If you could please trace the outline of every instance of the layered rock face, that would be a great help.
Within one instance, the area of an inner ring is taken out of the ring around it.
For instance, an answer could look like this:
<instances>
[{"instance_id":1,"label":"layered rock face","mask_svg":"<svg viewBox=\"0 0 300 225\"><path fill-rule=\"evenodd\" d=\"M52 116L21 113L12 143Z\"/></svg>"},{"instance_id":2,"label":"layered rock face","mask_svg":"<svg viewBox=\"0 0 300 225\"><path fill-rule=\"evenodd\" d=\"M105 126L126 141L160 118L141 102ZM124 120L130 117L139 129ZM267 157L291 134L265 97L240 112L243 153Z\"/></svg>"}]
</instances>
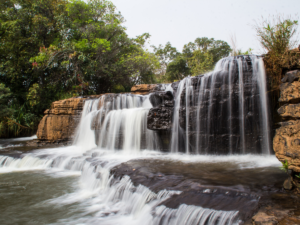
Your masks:
<instances>
[{"instance_id":1,"label":"layered rock face","mask_svg":"<svg viewBox=\"0 0 300 225\"><path fill-rule=\"evenodd\" d=\"M279 115L282 117L281 127L276 130L275 136L273 140L273 145L275 153L278 159L283 162L287 160L289 165L289 169L290 169L296 172L300 172L300 84L299 80L300 76L300 70L295 70L287 73L283 79L280 88L280 97L279 101L284 104L278 110Z\"/></svg>"},{"instance_id":2,"label":"layered rock face","mask_svg":"<svg viewBox=\"0 0 300 225\"><path fill-rule=\"evenodd\" d=\"M151 92L155 91L158 85L154 84L139 84L141 85L136 85L131 88L131 92L132 94L136 94L145 95L150 93Z\"/></svg>"},{"instance_id":3,"label":"layered rock face","mask_svg":"<svg viewBox=\"0 0 300 225\"><path fill-rule=\"evenodd\" d=\"M95 99L100 97L100 95L94 95L96 96L81 97L77 98L77 97L64 100L58 101L52 103L51 108L45 111L45 115L41 121L38 127L37 134L37 138L41 141L54 142L67 141L71 141L75 132L76 128L79 124L84 103L88 99ZM160 89L160 85L150 84L142 84L131 87L131 94L138 95L145 95ZM107 98L106 98L105 102L111 102L119 96L119 94L106 94ZM100 125L96 122L92 124L92 129L98 131ZM100 118L96 118L97 120ZM101 104L101 102L98 103Z\"/></svg>"},{"instance_id":4,"label":"layered rock face","mask_svg":"<svg viewBox=\"0 0 300 225\"><path fill-rule=\"evenodd\" d=\"M74 134L76 128L80 120L82 110L85 98L71 98L65 100L57 101L52 103L51 108L45 111L45 115L38 126L37 137L39 140L48 141L67 141L71 140Z\"/></svg>"}]
</instances>

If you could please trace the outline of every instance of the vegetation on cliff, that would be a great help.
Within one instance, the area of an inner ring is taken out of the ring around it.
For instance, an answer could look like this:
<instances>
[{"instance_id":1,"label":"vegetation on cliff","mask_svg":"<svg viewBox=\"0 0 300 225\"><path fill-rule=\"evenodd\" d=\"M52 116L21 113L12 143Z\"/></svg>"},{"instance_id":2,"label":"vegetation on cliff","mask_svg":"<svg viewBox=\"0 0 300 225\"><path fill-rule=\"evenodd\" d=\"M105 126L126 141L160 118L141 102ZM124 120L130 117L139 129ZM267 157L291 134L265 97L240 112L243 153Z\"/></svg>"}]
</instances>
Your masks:
<instances>
[{"instance_id":1,"label":"vegetation on cliff","mask_svg":"<svg viewBox=\"0 0 300 225\"><path fill-rule=\"evenodd\" d=\"M289 70L294 69L300 66L300 60L299 62L300 54L300 49L292 50L297 47L298 41L296 37L298 25L298 21L290 17L292 16L285 17L281 15L277 15L264 19L264 18L258 23L254 27L256 31L258 39L262 47L267 53L264 59L267 71L268 76L272 78L272 84L271 84L274 89L278 89L278 87L282 78L284 70Z\"/></svg>"}]
</instances>

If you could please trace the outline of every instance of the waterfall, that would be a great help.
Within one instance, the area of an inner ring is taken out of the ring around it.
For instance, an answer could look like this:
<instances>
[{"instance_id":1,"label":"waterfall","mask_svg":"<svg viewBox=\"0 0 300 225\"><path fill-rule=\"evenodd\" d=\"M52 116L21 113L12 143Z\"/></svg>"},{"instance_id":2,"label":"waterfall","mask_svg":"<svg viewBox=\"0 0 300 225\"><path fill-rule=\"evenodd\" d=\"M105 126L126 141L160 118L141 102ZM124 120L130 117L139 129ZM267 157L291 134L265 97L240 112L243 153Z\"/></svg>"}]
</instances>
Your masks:
<instances>
[{"instance_id":1,"label":"waterfall","mask_svg":"<svg viewBox=\"0 0 300 225\"><path fill-rule=\"evenodd\" d=\"M219 61L212 72L194 77L186 77L178 83L178 87L174 92L171 85L160 84L160 91L171 91L174 95L174 106L169 151L174 153L181 152L199 154L238 154L257 153L270 154L271 145L270 138L268 103L265 71L262 58L257 56L239 56L223 58ZM86 150L98 147L112 151L119 150L124 150L129 153L137 153L144 149L159 150L161 146L158 133L147 128L147 115L152 106L149 100L149 95L113 94L106 94L97 99L86 101L84 107L80 124L78 128L74 144L81 146Z\"/></svg>"},{"instance_id":2,"label":"waterfall","mask_svg":"<svg viewBox=\"0 0 300 225\"><path fill-rule=\"evenodd\" d=\"M268 104L266 81L266 76L264 68L263 59L257 56L238 56L221 59L217 64L213 72L195 77L188 77L179 82L175 98L175 105L173 117L173 124L170 151L175 152L182 151L186 153L193 152L197 154L237 154L256 153L271 154Z\"/></svg>"},{"instance_id":3,"label":"waterfall","mask_svg":"<svg viewBox=\"0 0 300 225\"><path fill-rule=\"evenodd\" d=\"M147 115L149 110L152 106L149 100L149 95L145 96L126 94L108 94L102 96L98 99L90 100L86 100L83 110L81 119L75 138L74 144L87 150L97 147L113 151L118 150L125 150L129 153L136 153L143 149L157 149L156 134L152 131L147 129Z\"/></svg>"},{"instance_id":4,"label":"waterfall","mask_svg":"<svg viewBox=\"0 0 300 225\"><path fill-rule=\"evenodd\" d=\"M202 194L212 194L235 198L238 194L233 192L233 188L223 193L215 193L218 189L197 189L200 201L195 204L181 202L176 207L168 206L167 201L187 193L191 188L202 187L202 183L192 182L188 188L176 190L173 185L154 191L142 184L134 185L134 178L146 176L147 182L153 178L153 174L147 172L142 164L141 170L145 174L115 176L114 169L130 161L154 159L160 162L175 161L178 165L189 162L222 164L226 161L231 163L235 162L238 169L264 167L269 164L278 167L278 160L269 156L245 155L251 153L262 153L266 155L270 154L270 136L266 79L262 57L252 56L239 56L226 58L219 61L212 72L194 77L187 77L178 83L178 87L173 89L171 84L161 85L158 93L171 92L174 96L174 105L169 154L159 152L161 145L160 132L147 129L147 117L150 109L154 107L150 101L150 95L114 94L105 94L96 99L89 99L85 101L80 122L77 128L72 146L60 148L38 150L14 157L7 155L0 155L0 173L7 173L28 170L78 177L78 187L73 192L44 201L42 204L52 204L63 206L74 203L74 215L66 220L57 221L57 224L131 224L159 225L176 224L239 225L243 219L243 210L236 208L227 209L202 205ZM170 97L168 109L173 108L172 94L168 93ZM249 202L258 202L258 198L249 196ZM230 156L215 156L214 154L226 155ZM187 154L176 154L183 151ZM233 154L243 154L238 156Z\"/></svg>"}]
</instances>

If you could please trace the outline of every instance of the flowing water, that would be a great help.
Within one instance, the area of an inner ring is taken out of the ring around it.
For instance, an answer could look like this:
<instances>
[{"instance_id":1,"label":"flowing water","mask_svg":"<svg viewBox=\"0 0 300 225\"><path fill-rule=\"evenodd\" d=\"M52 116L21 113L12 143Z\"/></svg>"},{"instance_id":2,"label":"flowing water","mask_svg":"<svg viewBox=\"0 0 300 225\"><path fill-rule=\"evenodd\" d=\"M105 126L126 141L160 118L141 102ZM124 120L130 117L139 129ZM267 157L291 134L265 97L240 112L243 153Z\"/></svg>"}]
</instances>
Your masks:
<instances>
[{"instance_id":1,"label":"flowing water","mask_svg":"<svg viewBox=\"0 0 300 225\"><path fill-rule=\"evenodd\" d=\"M196 82L190 78L186 78L179 83L177 90L173 90L170 85L163 85L162 90L174 92L175 99L172 132L169 153L160 152L159 133L147 129L147 115L152 106L149 100L149 95L145 96L126 94L107 94L95 100L86 100L80 122L75 136L73 145L68 147L41 149L24 152L21 146L10 151L0 151L0 207L1 211L0 224L144 224L200 224L204 225L213 224L219 225L240 224L251 217L257 208L261 198L279 190L285 175L277 168L281 165L274 155L270 155L270 144L265 77L262 60L254 56L247 59L241 58L231 58L222 60L218 63L214 72L196 78ZM221 155L216 155L218 146L212 143L223 131L226 138ZM185 109L185 126L182 128L179 118L183 104ZM188 131L194 131L197 138L191 139ZM225 131L217 128L216 124L226 127ZM189 115L192 113L196 116L192 121ZM256 117L255 122L251 116L251 112ZM252 143L251 137L257 141Z\"/></svg>"}]
</instances>

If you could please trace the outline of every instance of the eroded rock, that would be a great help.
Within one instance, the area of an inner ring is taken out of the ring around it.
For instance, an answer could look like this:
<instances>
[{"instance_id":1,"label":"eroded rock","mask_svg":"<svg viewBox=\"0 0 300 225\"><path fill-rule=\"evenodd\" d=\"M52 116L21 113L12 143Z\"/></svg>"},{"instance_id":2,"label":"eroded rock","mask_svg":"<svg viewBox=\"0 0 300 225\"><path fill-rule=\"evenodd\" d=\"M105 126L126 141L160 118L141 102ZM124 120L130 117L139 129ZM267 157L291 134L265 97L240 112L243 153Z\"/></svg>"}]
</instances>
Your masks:
<instances>
[{"instance_id":1,"label":"eroded rock","mask_svg":"<svg viewBox=\"0 0 300 225\"><path fill-rule=\"evenodd\" d=\"M295 81L298 81L300 77L300 70L295 70L287 72L283 79L281 81L284 83L288 82L291 83Z\"/></svg>"},{"instance_id":2,"label":"eroded rock","mask_svg":"<svg viewBox=\"0 0 300 225\"><path fill-rule=\"evenodd\" d=\"M300 104L291 104L282 106L278 109L278 114L279 112L280 116L285 117L300 118Z\"/></svg>"},{"instance_id":3,"label":"eroded rock","mask_svg":"<svg viewBox=\"0 0 300 225\"><path fill-rule=\"evenodd\" d=\"M45 111L45 115L41 121L38 127L37 133L37 137L39 140L50 141L56 141L63 140L68 141L72 139L73 135L78 124L80 120L81 114L80 116L82 110L85 98L71 98L65 100L57 101L52 103L51 108Z\"/></svg>"},{"instance_id":4,"label":"eroded rock","mask_svg":"<svg viewBox=\"0 0 300 225\"><path fill-rule=\"evenodd\" d=\"M139 84L141 85L136 85L131 88L131 93L134 94L139 94L144 95L148 94L152 91L154 90L157 85L155 84Z\"/></svg>"},{"instance_id":5,"label":"eroded rock","mask_svg":"<svg viewBox=\"0 0 300 225\"><path fill-rule=\"evenodd\" d=\"M281 162L287 161L289 165L289 169L293 170L297 172L300 172L300 120L294 120L290 121L284 122L281 123L281 127L276 130L276 132L275 136L273 140L273 145L276 156Z\"/></svg>"},{"instance_id":6,"label":"eroded rock","mask_svg":"<svg viewBox=\"0 0 300 225\"><path fill-rule=\"evenodd\" d=\"M280 96L279 101L282 102L289 102L300 101L300 82L298 81L296 81L292 83L282 83L280 86Z\"/></svg>"}]
</instances>

